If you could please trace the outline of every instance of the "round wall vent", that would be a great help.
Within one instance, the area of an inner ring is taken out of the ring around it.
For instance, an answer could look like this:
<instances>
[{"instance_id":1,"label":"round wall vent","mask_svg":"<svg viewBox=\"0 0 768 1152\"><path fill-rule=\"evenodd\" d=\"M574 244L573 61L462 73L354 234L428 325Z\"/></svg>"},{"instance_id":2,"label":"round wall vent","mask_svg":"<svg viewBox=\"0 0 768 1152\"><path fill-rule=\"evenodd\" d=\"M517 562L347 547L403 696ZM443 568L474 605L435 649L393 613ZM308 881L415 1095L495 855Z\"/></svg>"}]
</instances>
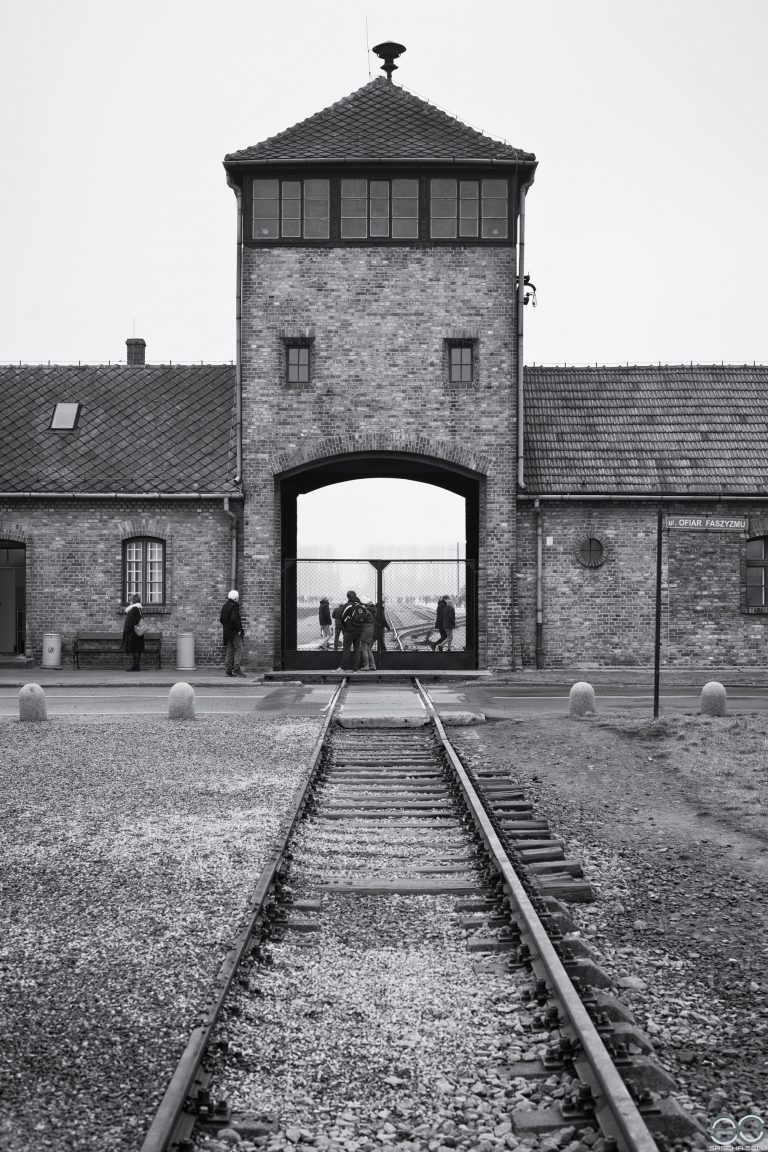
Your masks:
<instances>
[{"instance_id":1,"label":"round wall vent","mask_svg":"<svg viewBox=\"0 0 768 1152\"><path fill-rule=\"evenodd\" d=\"M606 556L606 552L603 543L598 537L591 535L586 535L579 540L576 550L576 556L579 562L584 566L588 568L596 568L601 566L605 562Z\"/></svg>"}]
</instances>

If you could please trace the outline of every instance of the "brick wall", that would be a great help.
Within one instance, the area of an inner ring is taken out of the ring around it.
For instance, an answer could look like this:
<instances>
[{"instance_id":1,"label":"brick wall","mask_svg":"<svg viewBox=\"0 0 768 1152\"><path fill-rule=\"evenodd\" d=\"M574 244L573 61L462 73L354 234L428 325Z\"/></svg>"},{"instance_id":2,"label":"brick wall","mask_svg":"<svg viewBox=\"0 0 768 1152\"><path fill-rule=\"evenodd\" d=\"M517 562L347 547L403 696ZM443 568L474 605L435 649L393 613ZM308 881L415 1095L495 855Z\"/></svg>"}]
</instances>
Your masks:
<instances>
[{"instance_id":1,"label":"brick wall","mask_svg":"<svg viewBox=\"0 0 768 1152\"><path fill-rule=\"evenodd\" d=\"M511 580L515 549L515 385L513 323L514 249L502 248L382 248L245 248L243 266L243 394L244 480L246 493L244 590L249 600L263 607L256 624L259 650L279 658L280 545L278 536L280 472L340 454L406 452L446 464L459 464L476 472L482 489L480 513L480 665L502 668L511 666ZM475 338L479 379L471 389L446 383L445 340ZM313 385L308 389L288 388L283 381L283 351L286 338L312 341Z\"/></svg>"},{"instance_id":2,"label":"brick wall","mask_svg":"<svg viewBox=\"0 0 768 1152\"><path fill-rule=\"evenodd\" d=\"M542 502L544 661L546 667L573 665L650 665L654 655L657 507L638 503L553 503ZM673 529L663 534L662 561L661 659L663 665L768 665L768 614L763 610L745 611L744 599L745 535L737 532L697 532ZM517 586L521 652L524 665L535 666L536 548L536 516L531 503L518 505ZM750 516L750 535L768 533L768 510L735 502L716 505L686 503L664 509L678 515ZM592 534L603 542L606 560L599 568L588 569L575 558L580 540Z\"/></svg>"},{"instance_id":3,"label":"brick wall","mask_svg":"<svg viewBox=\"0 0 768 1152\"><path fill-rule=\"evenodd\" d=\"M40 661L44 632L60 633L67 650L78 631L122 631L124 608L122 585L122 545L126 537L152 535L166 542L167 605L162 609L146 608L149 627L163 633L163 663L175 663L177 631L194 630L196 661L201 664L222 662L220 609L230 588L231 554L229 521L220 502L168 502L64 500L22 500L0 501L0 537L26 545L26 653ZM248 604L243 602L244 617L248 615Z\"/></svg>"}]
</instances>

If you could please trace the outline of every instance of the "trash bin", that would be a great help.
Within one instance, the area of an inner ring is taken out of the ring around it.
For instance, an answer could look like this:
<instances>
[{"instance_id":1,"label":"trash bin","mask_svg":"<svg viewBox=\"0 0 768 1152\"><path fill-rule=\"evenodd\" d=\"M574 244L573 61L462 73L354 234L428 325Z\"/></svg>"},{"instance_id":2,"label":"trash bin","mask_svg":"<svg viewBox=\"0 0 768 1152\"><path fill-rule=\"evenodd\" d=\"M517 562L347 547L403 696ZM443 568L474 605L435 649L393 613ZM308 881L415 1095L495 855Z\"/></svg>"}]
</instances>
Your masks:
<instances>
[{"instance_id":1,"label":"trash bin","mask_svg":"<svg viewBox=\"0 0 768 1152\"><path fill-rule=\"evenodd\" d=\"M42 667L59 669L61 666L61 635L53 633L44 633L43 637L42 660Z\"/></svg>"},{"instance_id":2,"label":"trash bin","mask_svg":"<svg viewBox=\"0 0 768 1152\"><path fill-rule=\"evenodd\" d=\"M195 637L193 632L179 632L177 635L177 653L176 666L177 670L189 671L195 669L195 660L194 645Z\"/></svg>"}]
</instances>

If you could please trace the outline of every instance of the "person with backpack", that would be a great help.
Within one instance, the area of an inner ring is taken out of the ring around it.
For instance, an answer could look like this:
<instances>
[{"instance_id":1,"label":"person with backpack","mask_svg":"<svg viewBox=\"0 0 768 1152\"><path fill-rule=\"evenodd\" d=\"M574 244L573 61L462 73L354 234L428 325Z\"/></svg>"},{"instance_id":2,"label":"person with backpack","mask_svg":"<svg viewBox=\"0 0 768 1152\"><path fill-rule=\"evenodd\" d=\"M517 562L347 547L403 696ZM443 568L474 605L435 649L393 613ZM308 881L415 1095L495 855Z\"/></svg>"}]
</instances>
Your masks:
<instances>
[{"instance_id":1,"label":"person with backpack","mask_svg":"<svg viewBox=\"0 0 768 1152\"><path fill-rule=\"evenodd\" d=\"M343 647L341 664L337 672L355 672L359 669L361 654L361 639L364 626L370 615L369 611L360 600L355 591L349 590L347 594L347 602L344 607L341 618L343 638Z\"/></svg>"}]
</instances>

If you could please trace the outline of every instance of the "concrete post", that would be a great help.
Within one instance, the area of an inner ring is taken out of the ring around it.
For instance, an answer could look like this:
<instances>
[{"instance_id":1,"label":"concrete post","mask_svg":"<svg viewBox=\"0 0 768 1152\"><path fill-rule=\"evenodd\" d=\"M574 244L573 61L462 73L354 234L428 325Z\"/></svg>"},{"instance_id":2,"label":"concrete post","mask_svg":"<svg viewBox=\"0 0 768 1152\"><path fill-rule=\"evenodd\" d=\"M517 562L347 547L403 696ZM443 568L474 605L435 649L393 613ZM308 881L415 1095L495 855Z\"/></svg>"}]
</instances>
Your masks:
<instances>
[{"instance_id":1,"label":"concrete post","mask_svg":"<svg viewBox=\"0 0 768 1152\"><path fill-rule=\"evenodd\" d=\"M710 680L703 688L701 692L700 709L700 714L711 716L725 716L727 695L725 687L719 682Z\"/></svg>"},{"instance_id":2,"label":"concrete post","mask_svg":"<svg viewBox=\"0 0 768 1152\"><path fill-rule=\"evenodd\" d=\"M169 694L169 708L168 717L172 720L195 720L195 695L193 687L185 682L178 682L171 687Z\"/></svg>"},{"instance_id":3,"label":"concrete post","mask_svg":"<svg viewBox=\"0 0 768 1152\"><path fill-rule=\"evenodd\" d=\"M569 696L569 716L582 716L586 714L596 712L595 694L592 685L587 682L577 682L572 686Z\"/></svg>"},{"instance_id":4,"label":"concrete post","mask_svg":"<svg viewBox=\"0 0 768 1152\"><path fill-rule=\"evenodd\" d=\"M45 695L43 688L35 683L28 683L21 688L19 694L19 720L24 722L29 721L47 721L47 711Z\"/></svg>"}]
</instances>

